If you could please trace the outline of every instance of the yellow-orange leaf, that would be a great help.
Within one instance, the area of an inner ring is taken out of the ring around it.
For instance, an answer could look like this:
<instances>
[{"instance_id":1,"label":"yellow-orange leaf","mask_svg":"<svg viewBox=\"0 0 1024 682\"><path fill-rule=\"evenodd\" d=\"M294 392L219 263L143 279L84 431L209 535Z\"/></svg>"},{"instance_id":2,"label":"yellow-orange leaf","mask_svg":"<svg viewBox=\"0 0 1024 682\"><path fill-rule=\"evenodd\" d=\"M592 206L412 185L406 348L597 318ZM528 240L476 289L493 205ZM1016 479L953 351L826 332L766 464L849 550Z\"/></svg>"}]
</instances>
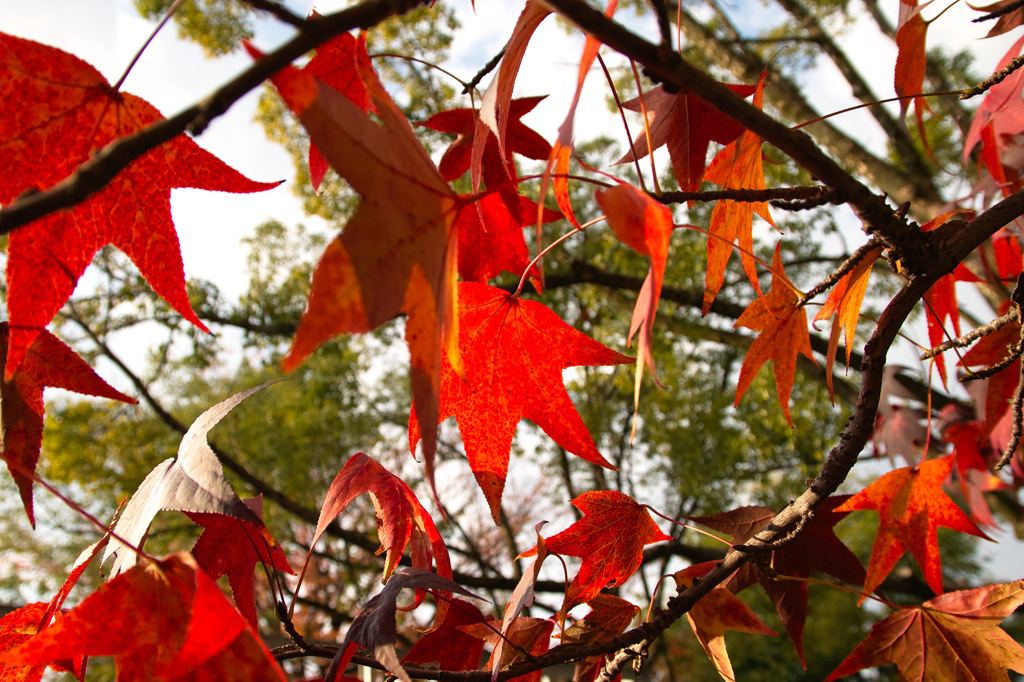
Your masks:
<instances>
[{"instance_id":1,"label":"yellow-orange leaf","mask_svg":"<svg viewBox=\"0 0 1024 682\"><path fill-rule=\"evenodd\" d=\"M834 403L833 375L832 371L841 331L845 329L845 350L848 367L857 323L873 262L881 255L883 248L879 247L868 252L857 265L838 282L815 318L815 322L835 316L830 336L826 365L826 377L829 391Z\"/></svg>"},{"instance_id":2,"label":"yellow-orange leaf","mask_svg":"<svg viewBox=\"0 0 1024 682\"><path fill-rule=\"evenodd\" d=\"M734 327L745 327L760 333L750 346L742 366L737 388L736 406L759 369L767 360L772 359L780 403L787 421L792 425L789 409L789 401L795 374L797 354L801 353L815 362L810 344L806 311L798 305L800 298L784 271L781 261L779 246L774 253L772 287L767 295L752 302L736 321Z\"/></svg>"},{"instance_id":3,"label":"yellow-orange leaf","mask_svg":"<svg viewBox=\"0 0 1024 682\"><path fill-rule=\"evenodd\" d=\"M723 679L734 682L735 677L723 635L727 630L772 636L777 636L778 632L770 629L758 618L750 608L727 588L718 586L698 601L686 616L703 649ZM691 566L672 575L678 587L689 587L695 579L703 576L715 566L717 562L707 562Z\"/></svg>"},{"instance_id":4,"label":"yellow-orange leaf","mask_svg":"<svg viewBox=\"0 0 1024 682\"><path fill-rule=\"evenodd\" d=\"M753 250L752 225L755 212L774 227L766 202L740 202L724 199L717 202L712 213L707 251L707 269L702 314L707 314L724 280L725 269L737 239L741 250L741 262L750 281L760 296L761 292L756 271ZM762 139L749 130L745 130L742 135L719 152L708 167L704 179L730 189L766 189L761 153ZM753 105L760 108L762 104L764 80L767 74L762 71L753 98Z\"/></svg>"}]
</instances>

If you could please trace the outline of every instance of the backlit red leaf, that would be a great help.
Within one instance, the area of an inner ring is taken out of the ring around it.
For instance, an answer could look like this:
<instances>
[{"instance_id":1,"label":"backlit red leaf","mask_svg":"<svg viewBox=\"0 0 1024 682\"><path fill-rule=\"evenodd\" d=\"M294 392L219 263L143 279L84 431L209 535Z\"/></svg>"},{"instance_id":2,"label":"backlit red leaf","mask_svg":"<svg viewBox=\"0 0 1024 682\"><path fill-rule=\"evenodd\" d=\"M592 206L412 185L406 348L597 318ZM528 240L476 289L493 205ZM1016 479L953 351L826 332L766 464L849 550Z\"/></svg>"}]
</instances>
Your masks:
<instances>
[{"instance_id":1,"label":"backlit red leaf","mask_svg":"<svg viewBox=\"0 0 1024 682\"><path fill-rule=\"evenodd\" d=\"M286 680L283 672L260 639L188 553L181 553L159 562L149 562L136 566L104 584L75 608L20 646L0 655L0 664L38 665L79 656L113 656L119 680L160 680L183 679L208 681Z\"/></svg>"},{"instance_id":2,"label":"backlit red leaf","mask_svg":"<svg viewBox=\"0 0 1024 682\"><path fill-rule=\"evenodd\" d=\"M4 682L39 682L47 667L46 663L30 665L9 664L3 661L3 655L8 651L16 648L28 641L39 632L48 619L48 604L36 602L25 605L6 614L0 620L0 679ZM83 672L84 661L80 656L72 666ZM54 662L50 664L56 669L66 669L66 666Z\"/></svg>"},{"instance_id":3,"label":"backlit red leaf","mask_svg":"<svg viewBox=\"0 0 1024 682\"><path fill-rule=\"evenodd\" d=\"M768 294L753 301L735 322L734 326L749 328L759 333L748 350L741 369L737 387L737 405L762 365L768 360L772 360L777 390L781 406L788 422L792 425L789 409L789 401L795 374L797 355L802 354L815 362L810 344L806 310L798 305L800 297L786 275L781 261L780 249L777 245L773 261L772 287Z\"/></svg>"},{"instance_id":4,"label":"backlit red leaf","mask_svg":"<svg viewBox=\"0 0 1024 682\"><path fill-rule=\"evenodd\" d=\"M669 92L660 84L642 96L652 148L667 147L675 176L681 191L696 191L704 178L708 149L712 141L725 145L732 143L744 132L743 126L707 104L696 95L684 89L678 92ZM646 156L650 153L646 134L639 134L633 142L632 149L615 164L627 163ZM728 87L744 98L754 93L755 86L729 84ZM641 112L641 96L622 103L625 109Z\"/></svg>"},{"instance_id":5,"label":"backlit red leaf","mask_svg":"<svg viewBox=\"0 0 1024 682\"><path fill-rule=\"evenodd\" d=\"M468 196L461 197L468 201L461 206L455 219L453 227L458 233L458 267L460 276L466 281L486 283L502 271L509 271L518 277L523 274L531 260L524 236L523 228L537 223L538 207L537 203L522 196L515 196L520 209L514 213L509 210L504 197L492 192L471 203ZM542 222L547 223L562 218L558 212L543 208Z\"/></svg>"},{"instance_id":6,"label":"backlit red leaf","mask_svg":"<svg viewBox=\"0 0 1024 682\"><path fill-rule=\"evenodd\" d=\"M511 446L516 427L523 418L529 419L566 450L592 463L613 468L599 452L563 385L562 371L571 366L626 364L634 360L609 349L568 326L556 314L540 303L514 297L501 289L465 281L459 285L459 344L464 360L465 378L458 376L445 357L442 375L440 421L455 415L471 467L491 509L494 520L498 523L500 502L505 483ZM413 450L421 436L422 421L416 411L410 418L410 446Z\"/></svg>"},{"instance_id":7,"label":"backlit red leaf","mask_svg":"<svg viewBox=\"0 0 1024 682\"><path fill-rule=\"evenodd\" d=\"M257 563L262 562L271 570L280 570L290 574L294 574L280 546L268 542L264 531L243 521L222 514L186 513L190 520L205 528L192 550L193 556L206 573L215 580L226 574L237 608L254 630L258 629L253 573ZM259 519L263 519L262 495L245 499L242 501Z\"/></svg>"},{"instance_id":8,"label":"backlit red leaf","mask_svg":"<svg viewBox=\"0 0 1024 682\"><path fill-rule=\"evenodd\" d=\"M483 171L485 150L492 138L487 133L488 129L498 145L499 160L508 158L509 153L506 149L506 140L510 122L513 118L512 109L512 96L517 75L528 44L537 27L551 13L547 6L537 0L527 0L507 43L501 63L495 76L484 93L478 118L474 122L476 127L471 146L471 175L473 190L478 192Z\"/></svg>"},{"instance_id":9,"label":"backlit red leaf","mask_svg":"<svg viewBox=\"0 0 1024 682\"><path fill-rule=\"evenodd\" d=\"M499 670L515 662L521 657L518 651L522 650L533 656L543 655L550 647L550 637L555 624L552 620L543 620L536 618L520 617L515 619L507 630L506 637L514 646L495 647L486 665L488 669ZM463 631L486 642L496 644L498 639L496 631L502 624L498 621L490 621L489 625L481 624L461 627ZM509 682L541 682L542 669L531 673L510 679Z\"/></svg>"},{"instance_id":10,"label":"backlit red leaf","mask_svg":"<svg viewBox=\"0 0 1024 682\"><path fill-rule=\"evenodd\" d=\"M402 664L413 663L425 664L437 662L440 669L457 671L477 670L480 666L485 642L466 633L462 628L486 621L479 608L469 602L461 599L453 599L444 622L419 639L402 660Z\"/></svg>"},{"instance_id":11,"label":"backlit red leaf","mask_svg":"<svg viewBox=\"0 0 1024 682\"><path fill-rule=\"evenodd\" d=\"M864 669L895 663L902 679L912 681L976 680L980 682L1008 680L1007 668L1024 674L1024 648L999 627L1000 623L1024 602L1024 581L1019 581L944 594L918 606L899 609L873 627L870 633L829 677L828 682Z\"/></svg>"},{"instance_id":12,"label":"backlit red leaf","mask_svg":"<svg viewBox=\"0 0 1024 682\"><path fill-rule=\"evenodd\" d=\"M31 340L17 369L10 378L0 383L0 424L2 456L18 487L21 498L30 522L35 524L32 493L33 478L41 449L44 411L43 387L61 388L78 393L108 398L134 404L134 399L114 389L101 379L83 359L56 337L44 329ZM3 321L0 325L0 358L7 357L9 350L9 323Z\"/></svg>"},{"instance_id":13,"label":"backlit red leaf","mask_svg":"<svg viewBox=\"0 0 1024 682\"><path fill-rule=\"evenodd\" d=\"M4 376L9 381L34 338L41 332L72 293L77 282L97 251L111 243L130 257L156 292L191 323L206 330L191 308L186 292L179 246L170 211L170 189L183 187L232 192L254 192L274 187L278 183L258 183L245 178L183 134L135 160L110 183L74 208L51 214L9 235L6 300L12 329ZM0 33L0 157L4 160L0 179L0 204L8 204L29 188L45 189L66 178L96 150L115 140L130 135L162 119L157 109L134 95L114 91L105 78L89 64L62 50Z\"/></svg>"},{"instance_id":14,"label":"backlit red leaf","mask_svg":"<svg viewBox=\"0 0 1024 682\"><path fill-rule=\"evenodd\" d=\"M408 485L377 462L363 453L357 453L350 458L332 482L323 505L311 546L315 544L332 521L359 495L368 493L373 503L378 521L378 534L382 545L378 553L386 552L383 580L387 581L396 567L407 545L412 542L411 557L413 567L428 570L436 564L437 573L446 578L452 578L451 561L446 547L432 519ZM446 604L438 603L439 621L443 620Z\"/></svg>"},{"instance_id":15,"label":"backlit red leaf","mask_svg":"<svg viewBox=\"0 0 1024 682\"><path fill-rule=\"evenodd\" d=\"M599 594L588 602L592 610L565 630L562 639L562 643L589 643L594 644L613 638L624 632L640 612L640 608L622 598L609 594ZM575 682L592 682L600 672L606 660L606 655L587 658L576 663L573 678Z\"/></svg>"},{"instance_id":16,"label":"backlit red leaf","mask_svg":"<svg viewBox=\"0 0 1024 682\"><path fill-rule=\"evenodd\" d=\"M456 180L471 168L472 157L477 135L484 135L480 172L484 183L490 191L516 194L511 173L513 166L513 154L517 153L529 159L546 160L552 146L536 132L521 122L521 117L533 110L545 96L514 99L510 101L502 144L489 128L479 125L478 112L467 108L449 110L440 112L419 124L430 129L458 135L445 152L438 167L443 178L450 182ZM526 220L536 219L535 213Z\"/></svg>"},{"instance_id":17,"label":"backlit red leaf","mask_svg":"<svg viewBox=\"0 0 1024 682\"><path fill-rule=\"evenodd\" d=\"M910 4L901 1L896 38L898 52L895 66L894 81L894 88L897 95L905 98L900 100L901 121L905 116L912 98L918 130L925 147L929 151L923 120L924 110L928 107L927 102L923 97L908 97L923 93L924 80L927 62L926 47L926 36L929 23L924 20L920 13L931 1L917 6L917 0L913 0Z\"/></svg>"},{"instance_id":18,"label":"backlit red leaf","mask_svg":"<svg viewBox=\"0 0 1024 682\"><path fill-rule=\"evenodd\" d=\"M391 99L368 62L357 60L359 75L368 90L383 126L378 125L347 97L304 72L289 66L271 79L291 110L295 112L322 154L363 199L341 233L328 245L314 273L310 298L290 350L282 364L286 371L296 368L317 346L340 334L368 332L406 312L406 339L410 350L412 391L417 411L424 425L423 451L428 471L432 471L436 443L442 328L449 330L448 359L460 367L455 326L456 239L451 227L458 209L458 198L442 178L400 109Z\"/></svg>"},{"instance_id":19,"label":"backlit red leaf","mask_svg":"<svg viewBox=\"0 0 1024 682\"><path fill-rule=\"evenodd\" d=\"M863 592L871 592L880 585L906 551L910 551L922 570L929 587L938 594L944 592L939 549L936 533L939 526L988 539L941 488L954 466L954 457L950 456L923 461L917 468L907 467L887 473L836 509L837 513L872 509L880 514L880 523L873 547Z\"/></svg>"},{"instance_id":20,"label":"backlit red leaf","mask_svg":"<svg viewBox=\"0 0 1024 682\"><path fill-rule=\"evenodd\" d=\"M603 588L620 586L636 572L642 560L644 545L670 540L657 526L646 509L625 494L615 491L594 491L581 494L572 502L584 517L560 533L546 539L548 553L582 558L581 568L567 589L562 611L566 613L575 605L591 601ZM532 555L532 550L522 556Z\"/></svg>"},{"instance_id":21,"label":"backlit red leaf","mask_svg":"<svg viewBox=\"0 0 1024 682\"><path fill-rule=\"evenodd\" d=\"M1021 102L1021 95L1024 88L1024 71L1018 69L1005 79L988 90L972 121L964 144L963 161L965 166L969 164L972 151L979 142L983 143L989 152L998 160L1007 149L1013 136L1024 131L1024 107ZM997 65L995 72L1004 68L1024 49L1024 37L1020 37L1010 48ZM988 140L983 142L985 128L990 130Z\"/></svg>"}]
</instances>

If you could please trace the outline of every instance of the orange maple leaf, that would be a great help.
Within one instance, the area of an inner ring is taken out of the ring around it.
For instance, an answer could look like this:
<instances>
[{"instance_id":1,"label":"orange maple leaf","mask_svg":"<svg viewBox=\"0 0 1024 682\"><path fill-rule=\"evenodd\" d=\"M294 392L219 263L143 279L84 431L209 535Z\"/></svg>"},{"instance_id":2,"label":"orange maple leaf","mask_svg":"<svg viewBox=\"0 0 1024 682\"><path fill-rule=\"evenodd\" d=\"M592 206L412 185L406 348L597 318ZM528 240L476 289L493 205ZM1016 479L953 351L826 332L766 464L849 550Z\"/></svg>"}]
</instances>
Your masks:
<instances>
[{"instance_id":1,"label":"orange maple leaf","mask_svg":"<svg viewBox=\"0 0 1024 682\"><path fill-rule=\"evenodd\" d=\"M864 593L869 593L879 586L906 551L910 552L924 572L926 582L937 595L943 592L941 562L936 533L938 526L989 539L949 497L941 488L954 466L954 455L944 457L925 461L916 467L905 467L888 473L835 509L839 513L860 510L874 510L880 514L880 524L873 547L864 588Z\"/></svg>"},{"instance_id":2,"label":"orange maple leaf","mask_svg":"<svg viewBox=\"0 0 1024 682\"><path fill-rule=\"evenodd\" d=\"M717 201L711 215L707 248L707 266L702 314L706 315L723 283L726 266L738 238L743 267L751 283L760 296L761 291L756 271L752 236L753 216L755 212L774 227L767 202L740 202L724 199ZM751 131L745 129L742 135L719 152L708 167L703 179L730 189L765 189L761 147L763 140ZM753 98L753 105L758 108L762 107L763 91L766 72L761 73Z\"/></svg>"},{"instance_id":3,"label":"orange maple leaf","mask_svg":"<svg viewBox=\"0 0 1024 682\"><path fill-rule=\"evenodd\" d=\"M829 682L863 669L895 663L903 680L1008 680L1007 668L1024 674L1024 647L999 627L999 623L1011 614L1024 602L1024 579L1010 583L987 586L944 594L917 606L899 609L874 626L869 634L828 678Z\"/></svg>"},{"instance_id":4,"label":"orange maple leaf","mask_svg":"<svg viewBox=\"0 0 1024 682\"><path fill-rule=\"evenodd\" d=\"M15 231L9 236L6 297L11 331L4 376L9 381L30 345L74 291L77 281L101 247L111 243L128 255L155 291L186 319L208 332L191 308L186 292L182 259L170 212L171 189L184 187L233 192L256 192L279 185L251 181L200 147L184 133L135 160L110 183L70 210L56 212ZM84 61L60 49L0 33L0 157L4 160L0 179L0 204L8 204L28 189L49 187L66 178L95 151L111 142L134 133L162 119L159 111L141 98L114 90L100 73Z\"/></svg>"},{"instance_id":5,"label":"orange maple leaf","mask_svg":"<svg viewBox=\"0 0 1024 682\"><path fill-rule=\"evenodd\" d=\"M497 679L497 672L522 657L520 651L532 656L539 656L547 652L550 646L550 637L555 624L552 620L524 617L514 619L504 636L512 646L493 647L489 660L483 668L492 670L492 679ZM474 637L495 645L501 640L497 632L502 626L501 621L491 621L485 624L463 625L459 629ZM543 671L538 670L532 673L512 678L516 682L539 682Z\"/></svg>"},{"instance_id":6,"label":"orange maple leaf","mask_svg":"<svg viewBox=\"0 0 1024 682\"><path fill-rule=\"evenodd\" d=\"M481 284L465 282L459 284L459 343L465 366L465 379L453 370L446 356L443 363L439 421L456 416L470 465L491 509L492 516L498 524L501 497L504 488L514 431L522 418L529 419L566 450L595 464L614 469L597 449L590 434L565 390L561 372L570 366L626 364L635 360L609 349L572 328L548 308L539 303L515 297L500 289ZM417 410L412 412L409 428L410 447L414 452L424 424Z\"/></svg>"},{"instance_id":7,"label":"orange maple leaf","mask_svg":"<svg viewBox=\"0 0 1024 682\"><path fill-rule=\"evenodd\" d=\"M548 553L582 558L581 569L568 587L563 604L562 613L566 613L575 605L591 601L603 588L620 586L634 574L642 562L644 545L672 539L655 524L646 508L623 493L616 491L591 491L580 495L571 502L583 514L583 518L558 534L546 539ZM533 556L535 547L519 556Z\"/></svg>"},{"instance_id":8,"label":"orange maple leaf","mask_svg":"<svg viewBox=\"0 0 1024 682\"><path fill-rule=\"evenodd\" d=\"M635 412L633 430L635 436L641 379L644 367L648 365L655 382L660 387L651 348L651 335L662 287L667 260L668 245L674 228L672 211L638 188L625 184L620 184L610 189L597 191L595 195L598 204L605 213L609 225L621 241L651 259L651 268L642 288L633 312L629 336L630 341L642 325L642 330L638 342L638 354L634 388Z\"/></svg>"},{"instance_id":9,"label":"orange maple leaf","mask_svg":"<svg viewBox=\"0 0 1024 682\"><path fill-rule=\"evenodd\" d=\"M801 353L815 362L810 344L807 318L805 309L797 306L800 300L795 288L786 275L780 258L780 245L774 253L772 287L768 294L755 300L747 307L734 324L734 328L745 327L760 333L750 346L741 369L737 387L736 406L761 367L768 359L772 360L779 400L787 421L793 426L789 410L789 401L795 374L797 355Z\"/></svg>"},{"instance_id":10,"label":"orange maple leaf","mask_svg":"<svg viewBox=\"0 0 1024 682\"><path fill-rule=\"evenodd\" d=\"M837 283L814 319L815 322L835 316L831 330L826 362L826 378L830 396L834 400L833 375L832 371L841 331L845 328L845 351L848 367L859 315L872 266L883 251L882 246L867 252L859 263Z\"/></svg>"},{"instance_id":11,"label":"orange maple leaf","mask_svg":"<svg viewBox=\"0 0 1024 682\"><path fill-rule=\"evenodd\" d=\"M19 646L0 655L0 664L37 665L80 656L113 656L119 680L154 680L175 679L285 682L284 673L258 636L222 594L214 581L203 572L190 554L180 553L158 562L142 563L106 582L72 610Z\"/></svg>"},{"instance_id":12,"label":"orange maple leaf","mask_svg":"<svg viewBox=\"0 0 1024 682\"><path fill-rule=\"evenodd\" d=\"M411 381L415 407L424 426L423 452L428 474L432 474L435 451L443 328L448 331L447 357L457 368L461 367L454 316L457 240L451 226L461 202L439 173L405 117L387 93L366 57L356 60L359 73L384 126L378 125L345 95L317 81L311 74L288 66L271 79L288 106L297 116L324 157L363 199L341 233L327 247L314 273L310 298L283 366L287 372L295 368L320 344L340 334L368 332L402 314L408 314L405 333L411 356Z\"/></svg>"},{"instance_id":13,"label":"orange maple leaf","mask_svg":"<svg viewBox=\"0 0 1024 682\"><path fill-rule=\"evenodd\" d=\"M779 633L767 627L748 606L727 588L718 585L697 602L687 613L687 619L703 649L723 679L735 682L735 677L724 639L724 632L732 631L774 636ZM702 577L716 566L718 562L706 562L688 567L672 575L678 588L690 587L696 578Z\"/></svg>"},{"instance_id":14,"label":"orange maple leaf","mask_svg":"<svg viewBox=\"0 0 1024 682\"><path fill-rule=\"evenodd\" d=\"M17 368L8 380L0 382L0 424L2 456L18 487L21 498L30 522L34 527L34 516L32 490L34 475L42 444L44 411L43 387L61 388L82 394L108 398L134 404L134 399L112 388L96 374L81 357L48 331L44 329L34 337ZM0 359L6 358L9 351L8 340L9 322L1 322L0 327Z\"/></svg>"}]
</instances>

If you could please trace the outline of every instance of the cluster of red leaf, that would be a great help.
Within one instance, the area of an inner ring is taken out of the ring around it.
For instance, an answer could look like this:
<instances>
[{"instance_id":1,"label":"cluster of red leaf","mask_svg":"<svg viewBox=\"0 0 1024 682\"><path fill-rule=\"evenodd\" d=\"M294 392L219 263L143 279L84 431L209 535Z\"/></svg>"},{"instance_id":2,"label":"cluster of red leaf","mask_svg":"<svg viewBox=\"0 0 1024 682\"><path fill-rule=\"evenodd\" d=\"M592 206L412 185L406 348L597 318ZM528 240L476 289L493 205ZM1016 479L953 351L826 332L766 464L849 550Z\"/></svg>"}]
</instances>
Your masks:
<instances>
[{"instance_id":1,"label":"cluster of red leaf","mask_svg":"<svg viewBox=\"0 0 1024 682\"><path fill-rule=\"evenodd\" d=\"M457 136L436 166L375 73L363 36L343 35L323 45L305 68L284 68L271 81L310 135L310 174L317 188L330 166L361 196L359 206L324 252L313 277L310 299L283 367L293 369L325 342L340 334L369 332L404 314L411 370L410 450L419 448L432 486L439 423L455 416L471 469L497 524L515 429L527 417L569 453L609 469L566 391L562 374L568 367L628 364L635 361L570 328L549 307L488 283L505 270L542 287L543 277L526 244L523 229L562 217L518 194L517 156L546 162L558 206L578 231L566 188L575 102L553 147L520 120L541 98L511 98L520 60L547 6L528 0L482 108L441 111L421 125ZM38 680L46 665L84 675L85 657L112 655L122 679L283 679L283 673L255 632L254 565L292 572L287 560L263 524L261 500L238 499L205 437L223 416L261 386L233 396L202 414L186 435L177 456L157 466L50 605L32 604L0 619L0 677ZM725 679L734 677L722 634L727 630L774 635L734 594L757 583L768 593L802 661L808 577L816 571L862 588L862 599L875 592L908 550L938 597L918 607L896 608L834 672L832 678L891 661L909 678L933 678L946 665L989 680L1024 667L1024 652L997 625L1024 600L1024 581L944 594L937 527L985 537L975 522L992 524L981 494L991 484L992 453L1005 443L1006 400L1017 392L1018 360L988 379L983 418L952 420L943 434L952 451L888 473L854 496L827 498L784 545L747 547L776 515L774 509L746 507L692 519L730 537L732 545L770 558L746 564L686 613L700 644ZM523 555L537 556L498 622L452 594L476 597L455 583L447 547L430 515L409 485L361 452L348 460L328 489L311 545L358 495L368 493L376 513L386 585L355 618L327 676L337 677L361 646L397 678L410 679L395 651L397 595L405 587L436 595L435 625L406 656L404 664L438 662L444 670L478 670L485 641L492 645L490 671L548 651L556 624L564 644L611 641L630 626L638 607L601 590L622 585L640 568L645 545L670 540L640 503L618 491L587 491L572 501L583 517ZM42 388L50 385L127 402L46 329L97 250L110 243L127 253L157 293L188 320L204 328L189 304L168 199L174 186L249 193L272 186L245 179L183 135L144 155L86 201L14 232L7 248L8 321L0 330L4 359L2 452L32 520L32 486L42 438ZM114 89L88 64L54 48L0 34L0 147L8 167L0 183L0 204L62 180L97 150L160 119L151 105ZM760 290L752 229L754 213L774 225L765 202L724 198L715 203L709 227L703 313L711 309L734 247L756 295L735 323L756 333L738 377L737 405L765 361L772 360L780 406L787 420L798 355L813 359L804 296L788 278L776 246L769 292ZM691 92L658 86L623 105L644 113L646 130L620 162L635 161L666 145L679 188L694 193L704 180L734 191L765 190L761 138ZM650 270L636 302L629 336L639 333L635 396L638 403L644 366L656 369L651 339L675 225L672 211L642 189L621 182L594 195L620 241L650 259ZM966 155L980 142L982 167L1005 196L1021 187L1012 149L1023 132L1019 73L990 90L968 133ZM1021 275L1019 242L1004 235L993 241L994 265L981 275L960 268L925 294L931 343L941 342L947 318L960 334L954 282L982 278L1005 281ZM816 320L834 318L826 361L829 389L840 335L849 354L878 246L867 249L838 281ZM150 523L159 510L181 510L205 529L192 552L155 561L141 551ZM924 6L903 4L898 35L897 92L918 95L924 78ZM550 553L582 559L555 619L524 618L541 564ZM846 513L876 510L881 521L866 571L832 529ZM80 573L103 545L116 557L110 581L66 614L60 607ZM1021 333L1011 323L966 354L964 364L999 365ZM969 500L973 521L943 490L955 468ZM673 575L680 590L691 589L717 565L694 565ZM766 73L754 84L728 87L761 109ZM600 44L589 36L581 62L576 98ZM579 662L577 680L594 679L604 662L598 655ZM238 609L230 605L211 579L226 575ZM460 196L449 184L468 173L474 193ZM131 611L139 619L116 627L105 614ZM570 610L584 603L592 611L565 628ZM413 568L395 571L407 548ZM918 123L923 125L923 99L914 97ZM923 229L937 228L955 214L946 214ZM723 147L707 162L711 141Z\"/></svg>"}]
</instances>

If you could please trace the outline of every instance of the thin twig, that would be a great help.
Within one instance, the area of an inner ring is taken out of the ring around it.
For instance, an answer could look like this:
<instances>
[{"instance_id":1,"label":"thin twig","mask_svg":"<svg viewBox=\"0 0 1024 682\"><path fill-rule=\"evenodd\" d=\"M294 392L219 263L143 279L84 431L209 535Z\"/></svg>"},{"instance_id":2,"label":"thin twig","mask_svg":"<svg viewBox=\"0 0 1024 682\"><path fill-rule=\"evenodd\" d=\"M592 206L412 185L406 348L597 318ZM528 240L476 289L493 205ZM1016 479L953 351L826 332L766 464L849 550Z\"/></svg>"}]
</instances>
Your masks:
<instances>
[{"instance_id":1,"label":"thin twig","mask_svg":"<svg viewBox=\"0 0 1024 682\"><path fill-rule=\"evenodd\" d=\"M999 18L1024 7L1024 0L1016 0L1016 1L972 20L972 23L979 23Z\"/></svg>"},{"instance_id":2,"label":"thin twig","mask_svg":"<svg viewBox=\"0 0 1024 682\"><path fill-rule=\"evenodd\" d=\"M465 86L461 94L469 94L471 90L475 89L482 79L488 74L496 68L501 61L507 49L507 44L503 48L488 61L470 80Z\"/></svg>"},{"instance_id":3,"label":"thin twig","mask_svg":"<svg viewBox=\"0 0 1024 682\"><path fill-rule=\"evenodd\" d=\"M857 249L840 267L829 275L820 283L810 290L803 298L799 305L804 305L819 294L830 289L838 283L843 277L854 269L863 259L869 253L873 250L882 247L881 242L876 236Z\"/></svg>"},{"instance_id":4,"label":"thin twig","mask_svg":"<svg viewBox=\"0 0 1024 682\"><path fill-rule=\"evenodd\" d=\"M1018 321L1020 317L1019 311L1015 306L1005 314L959 337L944 342L921 354L919 359L923 361L931 359L952 348L964 348L969 346L977 340L998 330L1010 323Z\"/></svg>"},{"instance_id":5,"label":"thin twig","mask_svg":"<svg viewBox=\"0 0 1024 682\"><path fill-rule=\"evenodd\" d=\"M665 205L695 201L700 202L708 202L726 199L738 202L787 201L820 200L831 202L838 196L834 189L822 186L796 186L762 189L730 189L688 192L681 191L667 192L653 197Z\"/></svg>"},{"instance_id":6,"label":"thin twig","mask_svg":"<svg viewBox=\"0 0 1024 682\"><path fill-rule=\"evenodd\" d=\"M1007 64L1008 65L980 83L970 88L964 90L959 99L964 100L984 93L994 86L998 84L1008 77L1015 71L1024 65L1024 55L1020 55Z\"/></svg>"},{"instance_id":7,"label":"thin twig","mask_svg":"<svg viewBox=\"0 0 1024 682\"><path fill-rule=\"evenodd\" d=\"M282 22L288 24L301 30L306 26L308 20L294 13L281 4L272 0L244 0L245 3L256 9L267 13L273 16Z\"/></svg>"}]
</instances>

